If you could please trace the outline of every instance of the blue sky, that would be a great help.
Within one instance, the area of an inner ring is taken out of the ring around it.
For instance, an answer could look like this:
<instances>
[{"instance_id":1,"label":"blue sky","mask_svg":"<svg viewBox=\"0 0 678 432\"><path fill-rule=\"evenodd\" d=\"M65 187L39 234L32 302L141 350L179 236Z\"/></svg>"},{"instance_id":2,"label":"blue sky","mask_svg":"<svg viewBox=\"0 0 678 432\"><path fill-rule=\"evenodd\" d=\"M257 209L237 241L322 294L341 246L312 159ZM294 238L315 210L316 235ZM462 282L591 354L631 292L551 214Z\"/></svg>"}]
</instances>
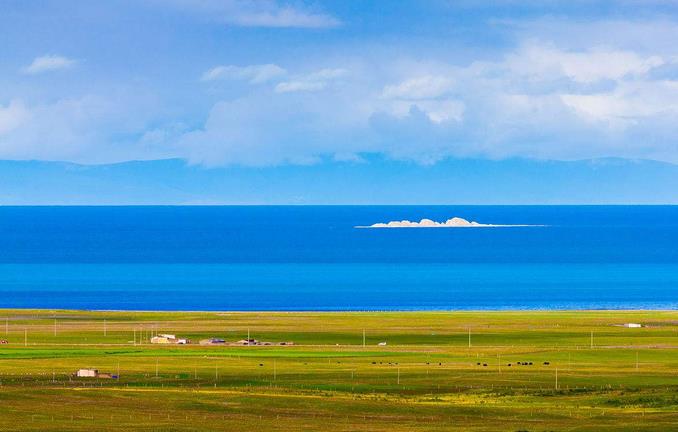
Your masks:
<instances>
[{"instance_id":1,"label":"blue sky","mask_svg":"<svg viewBox=\"0 0 678 432\"><path fill-rule=\"evenodd\" d=\"M502 159L516 157L567 160L603 157L644 158L678 163L678 5L669 1L416 1L368 1L116 0L105 2L4 0L0 5L0 159L32 159L94 163L175 158L206 167L304 165L333 161L367 163L369 153L430 166L448 158Z\"/></svg>"}]
</instances>

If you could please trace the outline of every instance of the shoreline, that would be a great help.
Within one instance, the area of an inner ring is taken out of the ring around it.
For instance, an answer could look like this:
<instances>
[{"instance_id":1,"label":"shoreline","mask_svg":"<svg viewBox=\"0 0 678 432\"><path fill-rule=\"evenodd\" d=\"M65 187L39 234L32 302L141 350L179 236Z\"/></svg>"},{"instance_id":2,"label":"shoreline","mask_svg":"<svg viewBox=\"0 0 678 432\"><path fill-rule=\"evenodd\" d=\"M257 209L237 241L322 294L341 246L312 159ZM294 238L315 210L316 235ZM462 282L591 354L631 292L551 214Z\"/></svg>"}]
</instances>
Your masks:
<instances>
[{"instance_id":1,"label":"shoreline","mask_svg":"<svg viewBox=\"0 0 678 432\"><path fill-rule=\"evenodd\" d=\"M678 312L678 308L648 308L612 309L608 308L592 309L565 308L561 309L531 309L523 308L501 309L383 309L365 310L357 309L335 310L302 309L296 310L212 310L152 309L89 309L67 308L0 308L0 315L4 312L29 311L57 313L66 312L116 313L156 313L217 314L303 314L307 313L330 314L341 314L406 313L416 314L421 313L467 313L471 314L480 313L552 313L595 313L599 312L610 313L623 313L672 312Z\"/></svg>"}]
</instances>

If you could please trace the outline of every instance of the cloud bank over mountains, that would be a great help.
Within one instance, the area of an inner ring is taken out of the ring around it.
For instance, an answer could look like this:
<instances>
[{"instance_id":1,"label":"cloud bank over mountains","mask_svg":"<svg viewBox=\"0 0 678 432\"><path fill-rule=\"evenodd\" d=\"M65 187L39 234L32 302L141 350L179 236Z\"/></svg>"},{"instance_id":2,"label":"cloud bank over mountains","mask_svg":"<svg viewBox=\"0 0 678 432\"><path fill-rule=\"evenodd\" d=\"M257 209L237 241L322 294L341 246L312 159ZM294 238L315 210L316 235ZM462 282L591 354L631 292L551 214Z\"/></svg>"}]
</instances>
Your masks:
<instances>
[{"instance_id":1,"label":"cloud bank over mountains","mask_svg":"<svg viewBox=\"0 0 678 432\"><path fill-rule=\"evenodd\" d=\"M301 74L297 78L271 83L268 89L258 89L234 101L224 101L214 107L207 122L193 132L210 137L198 152L193 144L184 146L195 163L249 163L253 152L271 157L265 164L287 163L337 153L381 152L395 158L430 163L449 157L527 157L565 159L610 156L639 157L678 162L675 138L678 134L678 81L661 76L661 71L678 70L678 56L665 56L600 46L579 50L564 49L553 43L527 41L495 61L473 61L462 66L438 61L423 65L413 59L399 59L398 63L374 63L367 59L351 59L356 68L327 69ZM271 133L233 137L233 128L263 131L271 128ZM400 71L394 77L363 75L362 70L377 75L381 69ZM285 105L294 106L295 114L283 109ZM214 159L220 148L225 150L220 158ZM300 141L312 145L300 147ZM223 110L225 103L232 109Z\"/></svg>"},{"instance_id":2,"label":"cloud bank over mountains","mask_svg":"<svg viewBox=\"0 0 678 432\"><path fill-rule=\"evenodd\" d=\"M150 0L140 5L132 2L109 15L83 7L81 14L95 21L105 15L110 32L106 51L98 39L81 37L92 29L66 26L67 35L36 53L36 41L24 43L20 38L42 22L29 20L50 9L23 16L22 25L0 19L16 51L0 72L0 159L30 159L104 163L136 159L181 158L208 167L234 164L247 166L308 165L329 159L360 161L368 153L430 166L448 158L500 159L516 157L568 160L614 156L678 162L678 46L678 22L658 4L644 9L640 16L632 5L614 16L579 5L553 15L545 6L536 13L505 12L494 16L488 6L405 3L389 6L407 9L376 22L360 2L352 5L277 2ZM402 14L424 29L417 33L398 19ZM468 16L468 22L453 26L449 24L458 16ZM126 29L133 32L133 42L123 43ZM69 57L43 52L64 53L68 46ZM474 11L484 18L473 21Z\"/></svg>"}]
</instances>

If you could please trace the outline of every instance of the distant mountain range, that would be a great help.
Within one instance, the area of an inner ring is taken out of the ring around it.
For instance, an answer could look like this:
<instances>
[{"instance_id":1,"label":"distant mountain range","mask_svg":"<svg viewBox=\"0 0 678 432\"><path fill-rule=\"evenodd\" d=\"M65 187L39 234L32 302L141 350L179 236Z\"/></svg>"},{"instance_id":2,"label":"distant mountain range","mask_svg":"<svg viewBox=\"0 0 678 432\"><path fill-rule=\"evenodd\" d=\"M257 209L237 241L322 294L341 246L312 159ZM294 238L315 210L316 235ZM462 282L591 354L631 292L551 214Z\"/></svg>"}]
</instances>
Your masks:
<instances>
[{"instance_id":1,"label":"distant mountain range","mask_svg":"<svg viewBox=\"0 0 678 432\"><path fill-rule=\"evenodd\" d=\"M678 165L648 160L600 159L573 161L548 161L524 159L491 160L469 159L451 159L432 165L424 165L372 156L361 162L325 162L313 165L292 165L272 167L251 167L233 166L210 168L190 165L179 159L128 162L103 165L82 165L70 163L35 161L0 161L0 205L147 205L286 204L607 204L622 203L645 204L678 204Z\"/></svg>"}]
</instances>

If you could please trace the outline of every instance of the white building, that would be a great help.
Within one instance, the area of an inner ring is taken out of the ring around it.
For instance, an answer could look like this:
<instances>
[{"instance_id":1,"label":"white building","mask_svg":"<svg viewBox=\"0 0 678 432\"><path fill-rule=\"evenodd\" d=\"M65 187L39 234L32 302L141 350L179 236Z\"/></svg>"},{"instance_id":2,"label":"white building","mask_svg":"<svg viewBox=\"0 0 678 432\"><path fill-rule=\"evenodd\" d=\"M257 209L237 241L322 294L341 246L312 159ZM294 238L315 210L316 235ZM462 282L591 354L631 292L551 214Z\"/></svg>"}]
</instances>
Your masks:
<instances>
[{"instance_id":1,"label":"white building","mask_svg":"<svg viewBox=\"0 0 678 432\"><path fill-rule=\"evenodd\" d=\"M179 339L173 334L159 334L151 338L151 344L189 344L191 340L184 338Z\"/></svg>"},{"instance_id":2,"label":"white building","mask_svg":"<svg viewBox=\"0 0 678 432\"><path fill-rule=\"evenodd\" d=\"M98 375L98 370L94 369L79 369L76 373L77 378L78 377L83 377L96 378Z\"/></svg>"},{"instance_id":3,"label":"white building","mask_svg":"<svg viewBox=\"0 0 678 432\"><path fill-rule=\"evenodd\" d=\"M641 328L642 326L641 324L637 323L626 323L622 326L629 328Z\"/></svg>"}]
</instances>

